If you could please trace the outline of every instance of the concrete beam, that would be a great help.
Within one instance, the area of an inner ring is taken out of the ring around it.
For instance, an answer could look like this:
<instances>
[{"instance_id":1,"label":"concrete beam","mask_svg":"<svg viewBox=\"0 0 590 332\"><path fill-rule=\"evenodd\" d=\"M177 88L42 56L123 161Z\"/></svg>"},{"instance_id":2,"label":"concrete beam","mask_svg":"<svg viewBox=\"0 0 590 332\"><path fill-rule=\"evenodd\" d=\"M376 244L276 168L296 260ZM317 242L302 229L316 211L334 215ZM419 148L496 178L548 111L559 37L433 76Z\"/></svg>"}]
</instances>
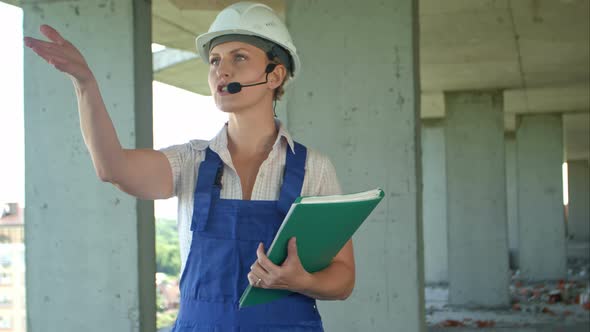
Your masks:
<instances>
[{"instance_id":1,"label":"concrete beam","mask_svg":"<svg viewBox=\"0 0 590 332\"><path fill-rule=\"evenodd\" d=\"M177 65L164 68L154 73L154 79L160 82L190 91L202 95L210 95L210 91L207 78L208 72L208 66L203 62L199 60L192 60L178 63Z\"/></svg>"},{"instance_id":2,"label":"concrete beam","mask_svg":"<svg viewBox=\"0 0 590 332\"><path fill-rule=\"evenodd\" d=\"M381 186L388 195L386 204L381 204L354 237L357 262L357 279L354 293L346 302L322 301L318 304L326 331L425 331L423 253L421 191L420 139L418 130L420 93L418 89L417 26L417 1L408 0L386 1L323 0L319 1L288 1L287 18L290 31L302 55L303 71L287 92L287 109L290 132L301 142L315 147L332 158L344 192L352 192L376 186ZM360 83L353 78L370 77L368 81Z\"/></svg>"},{"instance_id":3,"label":"concrete beam","mask_svg":"<svg viewBox=\"0 0 590 332\"><path fill-rule=\"evenodd\" d=\"M568 162L568 177L569 199L568 228L567 227L568 238L577 241L590 242L590 209L588 203L590 200L590 177L589 164L587 160L582 161L572 161Z\"/></svg>"},{"instance_id":4,"label":"concrete beam","mask_svg":"<svg viewBox=\"0 0 590 332\"><path fill-rule=\"evenodd\" d=\"M517 194L518 236L519 256L518 261L521 273L521 277L536 280L558 280L566 277L566 245L562 190L563 137L562 116L551 114L521 116L519 127L516 134L517 148Z\"/></svg>"},{"instance_id":5,"label":"concrete beam","mask_svg":"<svg viewBox=\"0 0 590 332\"><path fill-rule=\"evenodd\" d=\"M422 119L428 119L445 118L445 107L444 92L428 92L421 94L421 104L420 115Z\"/></svg>"},{"instance_id":6,"label":"concrete beam","mask_svg":"<svg viewBox=\"0 0 590 332\"><path fill-rule=\"evenodd\" d=\"M566 158L566 160L590 160L590 113L574 113L572 114L564 114L563 118Z\"/></svg>"},{"instance_id":7,"label":"concrete beam","mask_svg":"<svg viewBox=\"0 0 590 332\"><path fill-rule=\"evenodd\" d=\"M155 73L165 69L182 63L188 61L196 59L200 59L199 55L195 53L182 50L172 49L167 49L153 53L153 72Z\"/></svg>"},{"instance_id":8,"label":"concrete beam","mask_svg":"<svg viewBox=\"0 0 590 332\"><path fill-rule=\"evenodd\" d=\"M24 96L26 224L26 292L27 326L29 331L95 332L102 331L156 331L154 217L153 202L136 199L99 180L96 175L82 137L72 85L69 79L26 48L24 52ZM92 0L32 4L23 2L23 35L41 38L38 25L49 22L82 51L93 70L101 89L122 146L129 148L150 148L153 140L152 103L151 7L147 1L111 0L108 6L100 7Z\"/></svg>"},{"instance_id":9,"label":"concrete beam","mask_svg":"<svg viewBox=\"0 0 590 332\"><path fill-rule=\"evenodd\" d=\"M170 0L171 3L179 9L184 10L201 10L220 11L226 7L236 2L235 0L219 0L215 1L205 0ZM272 8L278 13L284 16L285 6L285 0L257 0L256 2L262 3L267 5Z\"/></svg>"},{"instance_id":10,"label":"concrete beam","mask_svg":"<svg viewBox=\"0 0 590 332\"><path fill-rule=\"evenodd\" d=\"M509 305L508 248L506 212L505 145L501 96L500 92L490 92L480 93L463 92L445 94L448 112L445 124L446 177L448 237L448 259L449 301L450 305L496 307L505 307Z\"/></svg>"},{"instance_id":11,"label":"concrete beam","mask_svg":"<svg viewBox=\"0 0 590 332\"><path fill-rule=\"evenodd\" d=\"M561 87L524 89L504 90L504 112L509 113L521 114L544 113L587 111L590 109L590 85L579 85L575 86L567 86Z\"/></svg>"},{"instance_id":12,"label":"concrete beam","mask_svg":"<svg viewBox=\"0 0 590 332\"><path fill-rule=\"evenodd\" d=\"M504 113L504 131L507 132L515 132L516 130L517 123L516 116L515 114Z\"/></svg>"},{"instance_id":13,"label":"concrete beam","mask_svg":"<svg viewBox=\"0 0 590 332\"><path fill-rule=\"evenodd\" d=\"M427 284L448 283L448 258L447 193L444 122L440 120L423 120L421 130L423 185L422 195L423 199L423 225L425 280Z\"/></svg>"},{"instance_id":14,"label":"concrete beam","mask_svg":"<svg viewBox=\"0 0 590 332\"><path fill-rule=\"evenodd\" d=\"M2 2L12 5L16 6L21 7L21 0L4 0L0 1L1 2Z\"/></svg>"}]
</instances>

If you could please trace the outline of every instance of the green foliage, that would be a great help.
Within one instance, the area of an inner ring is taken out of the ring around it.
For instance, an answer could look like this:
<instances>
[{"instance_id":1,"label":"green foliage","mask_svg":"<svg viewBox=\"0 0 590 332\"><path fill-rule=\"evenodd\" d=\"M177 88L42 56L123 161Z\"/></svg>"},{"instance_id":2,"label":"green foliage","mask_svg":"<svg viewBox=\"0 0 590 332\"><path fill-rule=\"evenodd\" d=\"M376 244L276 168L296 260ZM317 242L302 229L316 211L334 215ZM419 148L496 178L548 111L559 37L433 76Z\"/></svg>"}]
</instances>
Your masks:
<instances>
[{"instance_id":1,"label":"green foliage","mask_svg":"<svg viewBox=\"0 0 590 332\"><path fill-rule=\"evenodd\" d=\"M156 222L156 271L164 273L173 276L178 276L180 272L180 260L178 234L175 220L163 219L158 219Z\"/></svg>"},{"instance_id":2,"label":"green foliage","mask_svg":"<svg viewBox=\"0 0 590 332\"><path fill-rule=\"evenodd\" d=\"M157 219L156 224L156 271L167 274L169 279L174 279L178 278L180 271L180 259L178 235L176 225L176 220L162 219ZM170 309L166 308L164 299L161 293L157 291L157 328L159 329L173 325L178 313L178 309Z\"/></svg>"},{"instance_id":3,"label":"green foliage","mask_svg":"<svg viewBox=\"0 0 590 332\"><path fill-rule=\"evenodd\" d=\"M165 304L165 300L162 294L158 291L156 293L156 308L158 313L161 313L166 311L167 309Z\"/></svg>"},{"instance_id":4,"label":"green foliage","mask_svg":"<svg viewBox=\"0 0 590 332\"><path fill-rule=\"evenodd\" d=\"M166 327L172 326L174 323L176 319L178 311L174 310L175 311L157 312L157 328L160 329Z\"/></svg>"}]
</instances>

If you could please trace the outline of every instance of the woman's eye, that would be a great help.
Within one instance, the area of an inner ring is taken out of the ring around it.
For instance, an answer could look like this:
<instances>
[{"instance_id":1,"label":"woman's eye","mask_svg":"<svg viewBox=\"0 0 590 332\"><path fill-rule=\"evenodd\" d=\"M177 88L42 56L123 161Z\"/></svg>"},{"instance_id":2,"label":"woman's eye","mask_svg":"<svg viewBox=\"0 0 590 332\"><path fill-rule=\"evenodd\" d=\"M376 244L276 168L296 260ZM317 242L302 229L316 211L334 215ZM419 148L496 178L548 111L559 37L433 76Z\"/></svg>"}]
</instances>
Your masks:
<instances>
[{"instance_id":1,"label":"woman's eye","mask_svg":"<svg viewBox=\"0 0 590 332\"><path fill-rule=\"evenodd\" d=\"M219 63L219 59L217 58L214 58L210 59L209 63L212 65L217 65Z\"/></svg>"},{"instance_id":2,"label":"woman's eye","mask_svg":"<svg viewBox=\"0 0 590 332\"><path fill-rule=\"evenodd\" d=\"M244 55L238 54L235 57L236 61L242 61L246 60L246 57Z\"/></svg>"}]
</instances>

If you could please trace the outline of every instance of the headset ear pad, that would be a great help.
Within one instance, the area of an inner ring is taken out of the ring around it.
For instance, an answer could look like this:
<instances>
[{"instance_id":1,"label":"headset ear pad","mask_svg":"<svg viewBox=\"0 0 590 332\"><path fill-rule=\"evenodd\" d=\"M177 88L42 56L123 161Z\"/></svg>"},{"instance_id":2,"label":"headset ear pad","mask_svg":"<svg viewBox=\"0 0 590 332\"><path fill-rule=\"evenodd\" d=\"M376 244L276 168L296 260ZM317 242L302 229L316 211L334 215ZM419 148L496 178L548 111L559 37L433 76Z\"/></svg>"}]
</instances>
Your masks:
<instances>
[{"instance_id":1,"label":"headset ear pad","mask_svg":"<svg viewBox=\"0 0 590 332\"><path fill-rule=\"evenodd\" d=\"M276 68L277 64L273 63L269 63L266 68L265 71L266 74L268 74L272 72Z\"/></svg>"}]
</instances>

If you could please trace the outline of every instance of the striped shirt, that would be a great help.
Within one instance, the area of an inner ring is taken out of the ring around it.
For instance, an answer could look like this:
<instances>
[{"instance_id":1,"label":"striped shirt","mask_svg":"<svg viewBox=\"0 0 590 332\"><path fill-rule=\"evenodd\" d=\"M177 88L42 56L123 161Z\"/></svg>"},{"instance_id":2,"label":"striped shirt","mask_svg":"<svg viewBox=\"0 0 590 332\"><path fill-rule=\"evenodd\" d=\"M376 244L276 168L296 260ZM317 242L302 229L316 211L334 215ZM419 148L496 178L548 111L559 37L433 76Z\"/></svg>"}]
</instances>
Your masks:
<instances>
[{"instance_id":1,"label":"striped shirt","mask_svg":"<svg viewBox=\"0 0 590 332\"><path fill-rule=\"evenodd\" d=\"M184 144L171 146L161 150L167 157L173 173L173 190L174 196L178 197L178 228L181 262L181 275L184 268L192 239L192 233L190 229L193 211L193 199L200 163L204 158L207 146L219 155L224 165L221 195L221 199L242 199L242 194L240 180L232 162L227 145L227 124L221 130L211 141L193 140ZM277 127L279 128L277 138L268 157L262 164L257 175L251 196L251 200L278 200L281 188L287 148L294 149L294 143L289 133L280 121L276 120ZM334 167L329 158L309 147L306 163L306 171L302 191L302 196L329 195L340 194L341 190Z\"/></svg>"}]
</instances>

